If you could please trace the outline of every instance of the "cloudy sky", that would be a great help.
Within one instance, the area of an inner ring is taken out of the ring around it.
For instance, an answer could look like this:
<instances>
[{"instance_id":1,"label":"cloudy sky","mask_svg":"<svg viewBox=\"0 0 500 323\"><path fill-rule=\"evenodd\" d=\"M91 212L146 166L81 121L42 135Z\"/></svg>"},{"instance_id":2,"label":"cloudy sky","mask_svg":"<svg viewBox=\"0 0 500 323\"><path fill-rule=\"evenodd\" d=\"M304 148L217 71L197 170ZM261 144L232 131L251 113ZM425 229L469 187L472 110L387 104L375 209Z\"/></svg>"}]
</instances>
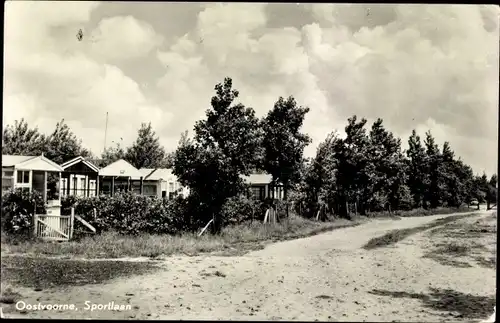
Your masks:
<instances>
[{"instance_id":1,"label":"cloudy sky","mask_svg":"<svg viewBox=\"0 0 500 323\"><path fill-rule=\"evenodd\" d=\"M51 131L58 120L64 118L73 130L96 155L103 150L106 111L109 115L107 144L121 140L125 146L133 142L141 122L151 122L167 150L174 150L182 131L189 130L209 106L214 86L226 76L233 77L233 86L240 91L240 102L254 108L259 116L263 116L280 96L293 95L301 105L311 107L303 128L314 140L306 153L313 154L319 141L335 128L342 132L348 117L354 114L366 117L370 122L381 116L387 127L405 141L414 127L422 135L429 128L440 144L448 140L456 152L478 172L494 173L497 168L499 61L499 8L495 6L451 5L397 5L194 3L40 2L18 1L5 3L4 79L3 126L23 117L44 132ZM75 37L80 28L84 32L82 42Z\"/></svg>"}]
</instances>

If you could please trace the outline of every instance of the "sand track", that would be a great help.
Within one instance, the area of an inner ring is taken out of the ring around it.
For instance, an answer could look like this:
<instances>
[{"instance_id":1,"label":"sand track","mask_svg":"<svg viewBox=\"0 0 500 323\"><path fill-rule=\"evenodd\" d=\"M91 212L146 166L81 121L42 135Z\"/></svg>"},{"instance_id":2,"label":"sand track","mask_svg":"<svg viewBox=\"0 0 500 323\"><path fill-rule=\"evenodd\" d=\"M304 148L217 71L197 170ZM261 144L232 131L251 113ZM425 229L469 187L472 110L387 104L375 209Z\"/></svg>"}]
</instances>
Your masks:
<instances>
[{"instance_id":1,"label":"sand track","mask_svg":"<svg viewBox=\"0 0 500 323\"><path fill-rule=\"evenodd\" d=\"M375 220L359 226L341 229L308 238L272 244L264 249L238 257L200 256L196 257L172 256L160 265L165 268L155 273L129 278L120 278L101 285L91 285L39 292L26 289L20 291L26 304L75 303L79 311L32 311L22 314L11 311L9 316L39 318L164 319L291 320L374 321L448 321L466 320L461 313L441 304L448 304L448 299L464 294L474 294L480 301L495 294L495 269L478 266L463 268L444 265L424 256L434 241L427 231L415 234L393 246L368 251L361 248L370 239L392 230L418 226L446 216L439 215L426 217L404 218L399 221ZM117 304L130 304L133 308L127 311L84 311L84 301L103 304L113 301ZM481 211L480 218L487 218L492 212ZM472 217L463 221L473 223L479 218Z\"/></svg>"}]
</instances>

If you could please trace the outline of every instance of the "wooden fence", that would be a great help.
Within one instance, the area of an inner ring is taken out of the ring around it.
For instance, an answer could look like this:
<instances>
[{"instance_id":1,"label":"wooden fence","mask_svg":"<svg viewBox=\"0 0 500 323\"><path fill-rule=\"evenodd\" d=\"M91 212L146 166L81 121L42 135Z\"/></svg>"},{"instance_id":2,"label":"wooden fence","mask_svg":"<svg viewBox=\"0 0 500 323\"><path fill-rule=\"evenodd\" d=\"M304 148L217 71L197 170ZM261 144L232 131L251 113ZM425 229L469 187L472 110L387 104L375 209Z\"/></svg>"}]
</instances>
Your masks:
<instances>
[{"instance_id":1,"label":"wooden fence","mask_svg":"<svg viewBox=\"0 0 500 323\"><path fill-rule=\"evenodd\" d=\"M96 229L78 215L74 215L74 207L71 210L71 215L67 216L40 214L35 214L33 224L34 236L44 240L61 241L70 241L73 237L75 220L79 221L93 233L96 233ZM94 217L95 215L95 209L94 211Z\"/></svg>"},{"instance_id":2,"label":"wooden fence","mask_svg":"<svg viewBox=\"0 0 500 323\"><path fill-rule=\"evenodd\" d=\"M67 241L72 238L73 229L74 217L70 216L50 215L40 215L36 214L34 221L34 235L44 240Z\"/></svg>"}]
</instances>

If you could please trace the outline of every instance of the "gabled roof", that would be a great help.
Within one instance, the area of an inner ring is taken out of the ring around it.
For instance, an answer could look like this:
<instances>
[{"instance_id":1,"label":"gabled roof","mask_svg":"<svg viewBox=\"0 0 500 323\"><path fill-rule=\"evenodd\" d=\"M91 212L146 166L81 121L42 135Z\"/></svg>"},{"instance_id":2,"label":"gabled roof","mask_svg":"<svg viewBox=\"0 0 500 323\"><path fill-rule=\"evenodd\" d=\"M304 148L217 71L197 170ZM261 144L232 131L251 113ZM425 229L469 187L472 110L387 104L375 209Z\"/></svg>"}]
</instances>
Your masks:
<instances>
[{"instance_id":1,"label":"gabled roof","mask_svg":"<svg viewBox=\"0 0 500 323\"><path fill-rule=\"evenodd\" d=\"M144 178L145 180L146 178L146 177L152 173L155 169L153 168L142 168L138 170L143 174Z\"/></svg>"},{"instance_id":2,"label":"gabled roof","mask_svg":"<svg viewBox=\"0 0 500 323\"><path fill-rule=\"evenodd\" d=\"M15 167L16 169L29 170L45 171L52 172L59 172L63 171L63 168L54 162L47 158L42 155L40 156L31 156L9 155L2 155L2 167Z\"/></svg>"},{"instance_id":3,"label":"gabled roof","mask_svg":"<svg viewBox=\"0 0 500 323\"><path fill-rule=\"evenodd\" d=\"M251 174L248 176L240 175L241 178L245 180L248 184L270 184L272 180L272 176L269 174Z\"/></svg>"},{"instance_id":4,"label":"gabled roof","mask_svg":"<svg viewBox=\"0 0 500 323\"><path fill-rule=\"evenodd\" d=\"M99 172L99 168L95 165L89 161L85 160L85 158L81 156L79 156L62 164L61 166L63 169L67 169L67 168L77 164L77 163L81 162L96 172Z\"/></svg>"},{"instance_id":5,"label":"gabled roof","mask_svg":"<svg viewBox=\"0 0 500 323\"><path fill-rule=\"evenodd\" d=\"M2 155L2 167L12 167L25 161L34 158L38 157L36 156L30 156L12 155Z\"/></svg>"},{"instance_id":6,"label":"gabled roof","mask_svg":"<svg viewBox=\"0 0 500 323\"><path fill-rule=\"evenodd\" d=\"M134 180L138 180L145 176L141 172L125 160L121 159L99 170L99 176L128 177Z\"/></svg>"},{"instance_id":7,"label":"gabled roof","mask_svg":"<svg viewBox=\"0 0 500 323\"><path fill-rule=\"evenodd\" d=\"M177 180L171 169L165 168L149 169L151 168L141 168L140 171L147 174L145 178L147 180L155 180L153 181L161 180L168 181L166 180L172 179Z\"/></svg>"}]
</instances>

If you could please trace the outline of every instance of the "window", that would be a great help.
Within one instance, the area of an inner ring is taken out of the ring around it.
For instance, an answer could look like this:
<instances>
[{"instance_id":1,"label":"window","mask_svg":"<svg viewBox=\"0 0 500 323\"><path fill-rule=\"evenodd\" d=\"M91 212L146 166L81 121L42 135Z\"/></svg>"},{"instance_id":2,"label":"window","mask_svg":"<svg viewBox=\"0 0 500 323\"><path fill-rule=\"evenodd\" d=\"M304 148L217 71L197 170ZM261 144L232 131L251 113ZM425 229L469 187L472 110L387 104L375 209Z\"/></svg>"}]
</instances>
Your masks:
<instances>
[{"instance_id":1,"label":"window","mask_svg":"<svg viewBox=\"0 0 500 323\"><path fill-rule=\"evenodd\" d=\"M17 171L17 183L22 184L29 184L29 171Z\"/></svg>"},{"instance_id":2,"label":"window","mask_svg":"<svg viewBox=\"0 0 500 323\"><path fill-rule=\"evenodd\" d=\"M256 200L263 200L265 197L265 188L261 186L252 186L251 188L252 198Z\"/></svg>"},{"instance_id":3,"label":"window","mask_svg":"<svg viewBox=\"0 0 500 323\"><path fill-rule=\"evenodd\" d=\"M66 196L67 195L66 191L67 187L66 182L67 184L67 179L65 178L61 178L61 192L62 196Z\"/></svg>"},{"instance_id":4,"label":"window","mask_svg":"<svg viewBox=\"0 0 500 323\"><path fill-rule=\"evenodd\" d=\"M74 176L73 179L73 190L76 190L77 188L77 184L78 180L76 176Z\"/></svg>"},{"instance_id":5,"label":"window","mask_svg":"<svg viewBox=\"0 0 500 323\"><path fill-rule=\"evenodd\" d=\"M13 179L11 178L2 178L2 191L5 191L10 189L13 188Z\"/></svg>"},{"instance_id":6,"label":"window","mask_svg":"<svg viewBox=\"0 0 500 323\"><path fill-rule=\"evenodd\" d=\"M14 173L14 171L10 170L6 170L4 171L3 172L3 177L13 177Z\"/></svg>"},{"instance_id":7,"label":"window","mask_svg":"<svg viewBox=\"0 0 500 323\"><path fill-rule=\"evenodd\" d=\"M143 185L143 195L152 196L156 195L157 187L156 185Z\"/></svg>"}]
</instances>

